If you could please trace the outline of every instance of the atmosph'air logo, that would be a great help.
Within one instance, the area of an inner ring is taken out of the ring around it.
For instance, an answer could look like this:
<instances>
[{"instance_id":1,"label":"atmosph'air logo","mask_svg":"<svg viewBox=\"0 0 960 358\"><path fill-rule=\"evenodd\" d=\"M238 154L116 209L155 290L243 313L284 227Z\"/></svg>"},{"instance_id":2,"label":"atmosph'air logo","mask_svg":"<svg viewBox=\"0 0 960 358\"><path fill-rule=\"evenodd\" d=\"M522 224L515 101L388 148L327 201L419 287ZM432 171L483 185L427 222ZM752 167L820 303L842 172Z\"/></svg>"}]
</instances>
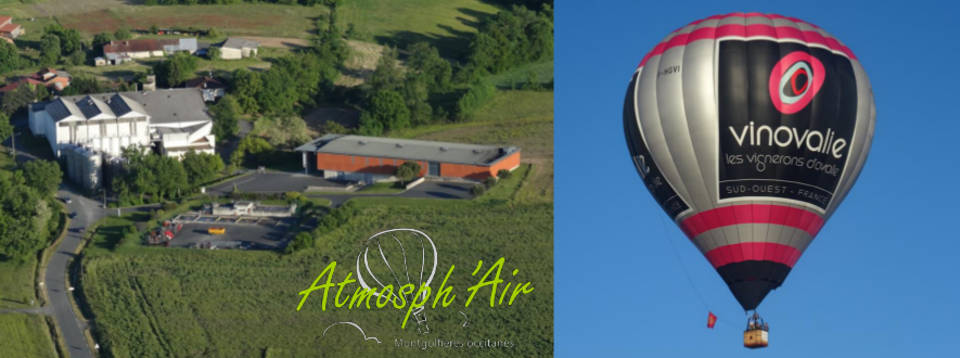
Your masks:
<instances>
[{"instance_id":1,"label":"atmosph'air logo","mask_svg":"<svg viewBox=\"0 0 960 358\"><path fill-rule=\"evenodd\" d=\"M815 57L804 51L794 51L781 58L772 69L769 79L769 91L772 102L779 111L785 114L792 114L798 112L809 104L823 85L825 77L824 65Z\"/></svg>"}]
</instances>

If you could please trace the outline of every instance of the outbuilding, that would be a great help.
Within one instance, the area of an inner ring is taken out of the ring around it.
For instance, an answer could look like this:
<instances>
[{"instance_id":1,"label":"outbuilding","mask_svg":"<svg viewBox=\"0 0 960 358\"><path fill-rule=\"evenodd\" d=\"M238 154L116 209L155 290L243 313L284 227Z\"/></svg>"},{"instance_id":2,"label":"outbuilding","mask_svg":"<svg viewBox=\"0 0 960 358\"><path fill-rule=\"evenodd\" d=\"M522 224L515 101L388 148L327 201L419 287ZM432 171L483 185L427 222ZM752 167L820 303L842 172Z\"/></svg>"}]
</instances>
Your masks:
<instances>
[{"instance_id":1,"label":"outbuilding","mask_svg":"<svg viewBox=\"0 0 960 358\"><path fill-rule=\"evenodd\" d=\"M302 155L303 166L305 170L313 170L329 179L371 182L394 179L396 169L406 161L418 162L421 168L420 176L458 178L481 180L497 175L500 170L512 170L520 166L520 148L513 146L481 145L352 135L329 134L296 148Z\"/></svg>"}]
</instances>

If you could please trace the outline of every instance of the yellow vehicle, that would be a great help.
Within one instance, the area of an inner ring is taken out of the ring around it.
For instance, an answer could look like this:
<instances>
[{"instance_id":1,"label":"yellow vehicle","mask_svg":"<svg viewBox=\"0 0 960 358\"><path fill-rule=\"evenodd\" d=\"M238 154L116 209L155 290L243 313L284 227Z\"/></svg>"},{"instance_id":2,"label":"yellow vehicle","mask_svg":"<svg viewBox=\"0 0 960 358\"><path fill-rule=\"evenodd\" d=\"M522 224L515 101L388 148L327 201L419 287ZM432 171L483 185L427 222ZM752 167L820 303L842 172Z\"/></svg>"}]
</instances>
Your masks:
<instances>
[{"instance_id":1,"label":"yellow vehicle","mask_svg":"<svg viewBox=\"0 0 960 358\"><path fill-rule=\"evenodd\" d=\"M208 229L208 233L212 235L220 235L225 234L226 230L226 228L222 227L211 227L209 228Z\"/></svg>"}]
</instances>

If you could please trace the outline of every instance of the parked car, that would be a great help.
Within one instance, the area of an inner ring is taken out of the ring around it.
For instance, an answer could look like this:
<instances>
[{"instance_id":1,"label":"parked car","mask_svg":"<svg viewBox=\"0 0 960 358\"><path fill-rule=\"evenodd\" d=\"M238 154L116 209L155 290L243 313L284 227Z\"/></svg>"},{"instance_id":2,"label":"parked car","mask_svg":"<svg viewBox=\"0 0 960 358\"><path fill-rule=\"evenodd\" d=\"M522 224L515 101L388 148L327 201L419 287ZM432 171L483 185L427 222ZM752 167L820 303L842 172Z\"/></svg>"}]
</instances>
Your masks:
<instances>
[{"instance_id":1,"label":"parked car","mask_svg":"<svg viewBox=\"0 0 960 358\"><path fill-rule=\"evenodd\" d=\"M72 203L72 199L68 197L66 197L61 200L66 204L70 204Z\"/></svg>"},{"instance_id":2,"label":"parked car","mask_svg":"<svg viewBox=\"0 0 960 358\"><path fill-rule=\"evenodd\" d=\"M69 214L69 218L72 219L76 217L77 213L76 212L72 212Z\"/></svg>"}]
</instances>

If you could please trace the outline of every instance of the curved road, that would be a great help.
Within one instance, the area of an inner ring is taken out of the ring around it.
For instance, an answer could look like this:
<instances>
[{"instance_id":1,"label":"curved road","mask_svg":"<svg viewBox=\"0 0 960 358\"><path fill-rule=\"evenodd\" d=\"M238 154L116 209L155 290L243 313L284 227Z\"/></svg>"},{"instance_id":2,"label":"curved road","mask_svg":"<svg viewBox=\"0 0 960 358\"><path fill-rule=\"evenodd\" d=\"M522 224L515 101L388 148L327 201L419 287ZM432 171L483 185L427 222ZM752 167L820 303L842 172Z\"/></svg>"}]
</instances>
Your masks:
<instances>
[{"instance_id":1,"label":"curved road","mask_svg":"<svg viewBox=\"0 0 960 358\"><path fill-rule=\"evenodd\" d=\"M88 227L104 216L103 210L99 207L98 202L87 198L73 192L69 189L62 188L58 193L58 197L71 199L73 203L67 204L68 212L78 213L72 220L67 234L55 249L55 253L51 256L46 268L43 285L49 301L48 305L64 339L68 356L72 358L82 358L94 356L83 331L86 326L75 313L70 302L70 297L72 293L69 288L68 270L71 262L76 256L76 252Z\"/></svg>"}]
</instances>

